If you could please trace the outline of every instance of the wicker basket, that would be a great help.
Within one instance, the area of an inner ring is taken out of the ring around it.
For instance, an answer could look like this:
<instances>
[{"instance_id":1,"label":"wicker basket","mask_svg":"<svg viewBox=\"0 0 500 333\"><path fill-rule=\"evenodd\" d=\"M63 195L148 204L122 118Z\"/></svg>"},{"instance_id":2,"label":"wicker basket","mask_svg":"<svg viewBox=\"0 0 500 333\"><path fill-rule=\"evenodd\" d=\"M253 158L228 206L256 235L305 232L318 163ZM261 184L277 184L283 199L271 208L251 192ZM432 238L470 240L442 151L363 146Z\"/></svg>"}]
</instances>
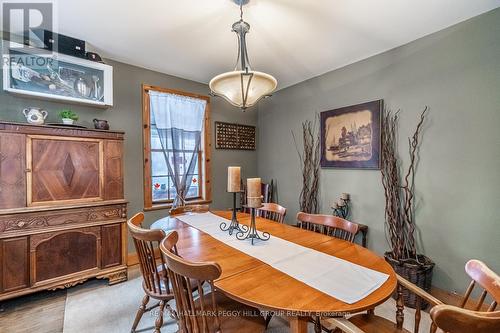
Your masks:
<instances>
[{"instance_id":1,"label":"wicker basket","mask_svg":"<svg viewBox=\"0 0 500 333\"><path fill-rule=\"evenodd\" d=\"M392 266L396 273L427 292L430 292L432 279L432 275L434 266L434 262L424 255L418 255L418 261L413 259L403 260L395 260L392 256L392 252L386 252L384 256L387 262ZM403 289L403 297L405 306L412 308L416 308L417 304L417 296L404 287ZM421 309L425 309L428 305L428 303L421 299ZM392 297L397 298L397 290Z\"/></svg>"}]
</instances>

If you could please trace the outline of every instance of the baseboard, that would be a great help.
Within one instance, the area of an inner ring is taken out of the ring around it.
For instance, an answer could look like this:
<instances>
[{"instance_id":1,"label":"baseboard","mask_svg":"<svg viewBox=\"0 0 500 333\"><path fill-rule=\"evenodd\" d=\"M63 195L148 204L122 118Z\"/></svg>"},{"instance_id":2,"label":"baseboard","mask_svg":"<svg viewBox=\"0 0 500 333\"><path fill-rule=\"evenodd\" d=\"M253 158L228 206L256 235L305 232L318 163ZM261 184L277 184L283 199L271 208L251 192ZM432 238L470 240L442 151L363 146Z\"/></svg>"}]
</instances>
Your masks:
<instances>
[{"instance_id":1,"label":"baseboard","mask_svg":"<svg viewBox=\"0 0 500 333\"><path fill-rule=\"evenodd\" d=\"M127 266L132 266L137 265L139 264L139 260L138 256L136 252L132 253L129 253L127 257ZM161 256L160 255L159 249L155 249L154 252L156 260L157 259Z\"/></svg>"}]
</instances>

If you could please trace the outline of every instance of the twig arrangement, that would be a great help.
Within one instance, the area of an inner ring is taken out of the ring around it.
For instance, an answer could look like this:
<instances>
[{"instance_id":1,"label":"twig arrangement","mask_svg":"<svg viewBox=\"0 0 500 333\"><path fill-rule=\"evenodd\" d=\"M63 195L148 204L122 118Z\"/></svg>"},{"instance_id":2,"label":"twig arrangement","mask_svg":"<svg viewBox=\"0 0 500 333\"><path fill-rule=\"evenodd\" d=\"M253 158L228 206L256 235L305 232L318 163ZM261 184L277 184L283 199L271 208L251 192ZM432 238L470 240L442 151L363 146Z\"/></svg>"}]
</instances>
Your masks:
<instances>
[{"instance_id":1,"label":"twig arrangement","mask_svg":"<svg viewBox=\"0 0 500 333\"><path fill-rule=\"evenodd\" d=\"M320 135L317 123L317 116L313 122L309 120L303 122L302 125L303 143L302 150L300 149L293 131L292 132L293 141L298 154L301 166L302 178L302 189L299 196L300 210L307 213L319 213L319 182L320 160Z\"/></svg>"},{"instance_id":2,"label":"twig arrangement","mask_svg":"<svg viewBox=\"0 0 500 333\"><path fill-rule=\"evenodd\" d=\"M383 118L382 127L381 153L382 161L381 172L386 201L385 216L387 230L387 235L391 244L393 259L398 260L413 259L418 261L415 236L414 205L414 180L416 168L418 162L417 153L419 145L419 137L428 107L425 107L421 115L413 136L408 138L410 160L410 164L403 178L402 173L402 166L397 153L397 132L399 117L399 111L394 113L390 111L386 112Z\"/></svg>"}]
</instances>

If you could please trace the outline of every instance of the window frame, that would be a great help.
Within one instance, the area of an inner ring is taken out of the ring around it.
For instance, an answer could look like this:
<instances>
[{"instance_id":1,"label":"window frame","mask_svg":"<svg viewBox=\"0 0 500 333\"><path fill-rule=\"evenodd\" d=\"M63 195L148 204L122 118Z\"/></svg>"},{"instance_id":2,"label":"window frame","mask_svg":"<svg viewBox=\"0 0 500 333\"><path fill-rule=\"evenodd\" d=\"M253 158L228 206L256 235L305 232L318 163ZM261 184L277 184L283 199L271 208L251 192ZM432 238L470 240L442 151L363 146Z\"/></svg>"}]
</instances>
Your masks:
<instances>
[{"instance_id":1,"label":"window frame","mask_svg":"<svg viewBox=\"0 0 500 333\"><path fill-rule=\"evenodd\" d=\"M144 209L145 211L171 208L172 204L172 200L153 201L152 194L152 180L151 155L152 151L151 146L151 126L150 107L149 90L154 91L175 94L200 99L206 100L207 103L205 109L204 124L198 157L198 164L200 169L199 178L199 196L194 198L187 199L188 204L196 204L211 203L211 169L210 165L211 161L211 153L210 102L210 98L207 96L171 89L146 84L142 84L143 147L143 173Z\"/></svg>"}]
</instances>

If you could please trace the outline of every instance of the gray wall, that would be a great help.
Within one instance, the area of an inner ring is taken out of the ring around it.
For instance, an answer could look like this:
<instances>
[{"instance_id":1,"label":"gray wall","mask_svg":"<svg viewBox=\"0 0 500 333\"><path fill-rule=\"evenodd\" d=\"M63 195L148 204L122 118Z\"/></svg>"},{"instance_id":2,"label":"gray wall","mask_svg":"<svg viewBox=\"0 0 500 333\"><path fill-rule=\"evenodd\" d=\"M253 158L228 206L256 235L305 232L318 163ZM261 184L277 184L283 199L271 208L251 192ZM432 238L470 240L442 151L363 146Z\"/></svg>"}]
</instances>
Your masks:
<instances>
[{"instance_id":1,"label":"gray wall","mask_svg":"<svg viewBox=\"0 0 500 333\"><path fill-rule=\"evenodd\" d=\"M300 170L290 131L300 134L300 123L307 119L314 119L315 113L340 107L383 98L387 108L394 110L401 109L399 152L407 158L407 137L411 134L425 105L431 107L424 128L416 181L417 224L420 232L419 249L436 262L434 285L449 290L464 290L467 280L463 267L468 258L482 259L496 271L500 273L500 179L498 171L500 167L500 9L493 11L403 46L298 84L280 91L259 104L260 147L258 151L259 176L278 180L279 202L289 209L287 221L292 222L298 210L298 196L301 186ZM352 220L369 225L369 247L381 254L389 248L384 235L384 199L380 171L333 169L321 169L321 211L330 214L330 202L343 191L352 194Z\"/></svg>"},{"instance_id":2,"label":"gray wall","mask_svg":"<svg viewBox=\"0 0 500 333\"><path fill-rule=\"evenodd\" d=\"M209 91L208 86L203 84L159 73L117 62L107 61L114 69L114 106L106 110L20 97L8 94L0 89L0 120L26 122L21 112L24 107L35 106L45 108L49 113L48 122L59 122L57 115L62 108L68 107L77 112L80 117L79 123L93 129L92 118L107 119L113 129L125 130L125 196L129 203L129 216L143 209L142 120L142 95L141 84L143 83L207 95ZM225 192L226 188L227 175L226 170L228 165L241 165L243 176L257 176L257 152L250 151L215 150L214 137L212 132L212 194L214 208L231 208L232 202L230 195ZM212 131L214 132L214 121L224 121L255 125L257 121L257 110L249 110L244 113L220 99L215 97L211 99ZM145 220L148 224L158 218L166 216L167 210L147 212ZM129 249L134 249L129 242Z\"/></svg>"}]
</instances>

